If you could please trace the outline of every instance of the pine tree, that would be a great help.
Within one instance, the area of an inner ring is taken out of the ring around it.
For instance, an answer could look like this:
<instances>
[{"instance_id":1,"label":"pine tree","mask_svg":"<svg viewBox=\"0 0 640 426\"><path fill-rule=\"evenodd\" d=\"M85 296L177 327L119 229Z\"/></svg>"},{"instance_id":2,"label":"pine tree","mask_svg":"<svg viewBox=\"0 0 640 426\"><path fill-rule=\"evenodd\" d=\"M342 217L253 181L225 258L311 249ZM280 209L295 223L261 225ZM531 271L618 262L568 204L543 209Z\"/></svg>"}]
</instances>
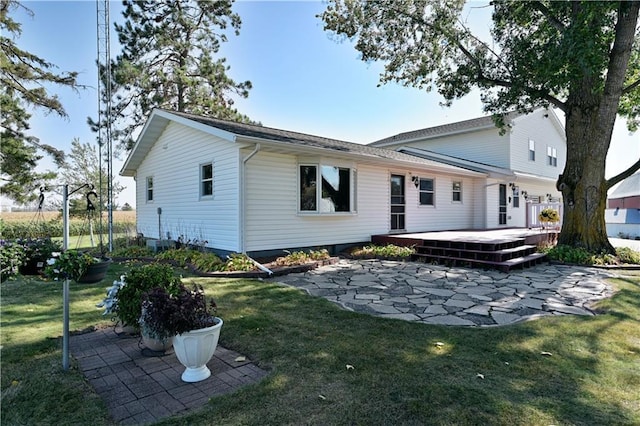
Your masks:
<instances>
[{"instance_id":1,"label":"pine tree","mask_svg":"<svg viewBox=\"0 0 640 426\"><path fill-rule=\"evenodd\" d=\"M227 75L229 68L225 58L216 58L221 43L225 42L230 28L238 35L241 23L240 17L231 11L232 1L154 0L123 1L125 24L114 26L123 52L111 63L112 113L112 135L114 142L130 149L135 131L141 127L153 108L161 108L231 120L249 122L249 118L239 113L234 107L234 96L247 97L251 86L249 81L237 83ZM97 124L90 119L93 128L97 130Z\"/></svg>"},{"instance_id":2,"label":"pine tree","mask_svg":"<svg viewBox=\"0 0 640 426\"><path fill-rule=\"evenodd\" d=\"M25 108L32 107L42 109L47 113L53 112L62 117L66 117L66 113L57 96L49 93L43 84L52 83L77 90L80 86L76 82L77 73L71 72L55 73L55 65L33 54L19 48L15 40L21 35L21 25L10 17L9 13L21 8L32 14L30 10L13 0L0 0L0 109L2 113L0 135L0 168L1 172L0 185L3 195L21 203L35 199L37 195L35 189L56 176L54 172L36 173L35 168L42 157L41 152L51 155L58 166L64 162L64 153L51 146L41 142L38 138L28 135L30 115Z\"/></svg>"}]
</instances>

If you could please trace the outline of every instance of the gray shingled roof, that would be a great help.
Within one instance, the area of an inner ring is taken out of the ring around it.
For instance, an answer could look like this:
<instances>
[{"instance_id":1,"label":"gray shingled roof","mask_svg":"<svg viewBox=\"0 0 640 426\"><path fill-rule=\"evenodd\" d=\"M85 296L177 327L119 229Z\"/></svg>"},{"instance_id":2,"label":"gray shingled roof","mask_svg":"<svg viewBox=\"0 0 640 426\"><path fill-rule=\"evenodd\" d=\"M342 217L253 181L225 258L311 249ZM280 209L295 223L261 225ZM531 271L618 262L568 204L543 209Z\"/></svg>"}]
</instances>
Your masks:
<instances>
[{"instance_id":1,"label":"gray shingled roof","mask_svg":"<svg viewBox=\"0 0 640 426\"><path fill-rule=\"evenodd\" d=\"M287 143L294 145L313 147L333 151L363 155L370 157L416 163L415 164L436 166L440 168L449 168L453 171L461 171L465 169L422 158L392 150L322 137L290 131L243 123L235 122L174 111L162 110L165 112L223 130L237 135Z\"/></svg>"},{"instance_id":2,"label":"gray shingled roof","mask_svg":"<svg viewBox=\"0 0 640 426\"><path fill-rule=\"evenodd\" d=\"M402 143L410 140L433 137L448 134L474 130L482 128L495 127L494 121L491 116L487 116L451 123L402 133L376 141L369 144L371 146L380 146L397 143ZM516 113L510 113L504 118L507 123L521 114Z\"/></svg>"},{"instance_id":3,"label":"gray shingled roof","mask_svg":"<svg viewBox=\"0 0 640 426\"><path fill-rule=\"evenodd\" d=\"M640 196L640 172L636 172L636 173L622 181L616 189L609 195L608 199L616 199L636 196Z\"/></svg>"}]
</instances>

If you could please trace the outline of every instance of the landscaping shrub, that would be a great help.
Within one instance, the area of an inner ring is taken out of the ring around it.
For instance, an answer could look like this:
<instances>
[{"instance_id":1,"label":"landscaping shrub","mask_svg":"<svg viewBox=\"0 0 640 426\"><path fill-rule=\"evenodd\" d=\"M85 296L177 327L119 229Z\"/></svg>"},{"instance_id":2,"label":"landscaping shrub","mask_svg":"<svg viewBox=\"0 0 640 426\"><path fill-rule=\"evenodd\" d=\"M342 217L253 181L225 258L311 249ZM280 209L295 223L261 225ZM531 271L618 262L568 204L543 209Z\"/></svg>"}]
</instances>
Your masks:
<instances>
[{"instance_id":1,"label":"landscaping shrub","mask_svg":"<svg viewBox=\"0 0 640 426\"><path fill-rule=\"evenodd\" d=\"M631 248L625 247L621 247L616 249L616 253L620 262L628 264L640 264L640 252L632 250Z\"/></svg>"},{"instance_id":2,"label":"landscaping shrub","mask_svg":"<svg viewBox=\"0 0 640 426\"><path fill-rule=\"evenodd\" d=\"M114 310L124 325L128 325L137 326L139 318L141 314L141 307L143 294L157 287L163 288L172 293L179 291L181 282L180 278L174 275L174 270L170 265L155 263L135 268L125 275L125 280L126 284L118 291L116 306Z\"/></svg>"},{"instance_id":3,"label":"landscaping shrub","mask_svg":"<svg viewBox=\"0 0 640 426\"><path fill-rule=\"evenodd\" d=\"M4 281L8 278L16 276L19 272L19 268L25 261L26 255L26 251L23 245L13 241L0 240L0 281Z\"/></svg>"},{"instance_id":4,"label":"landscaping shrub","mask_svg":"<svg viewBox=\"0 0 640 426\"><path fill-rule=\"evenodd\" d=\"M634 264L640 264L640 253L625 247L616 249L616 255L599 253L592 253L581 247L575 247L564 245L558 245L554 247L542 247L541 251L546 253L549 259L567 263L585 265L601 265Z\"/></svg>"},{"instance_id":5,"label":"landscaping shrub","mask_svg":"<svg viewBox=\"0 0 640 426\"><path fill-rule=\"evenodd\" d=\"M381 258L408 258L415 253L415 249L413 247L399 246L392 244L382 246L370 245L355 248L350 251L350 255L355 257L374 258L380 257Z\"/></svg>"},{"instance_id":6,"label":"landscaping shrub","mask_svg":"<svg viewBox=\"0 0 640 426\"><path fill-rule=\"evenodd\" d=\"M224 270L227 271L242 271L247 272L252 271L257 269L256 266L246 255L234 253L229 255Z\"/></svg>"}]
</instances>

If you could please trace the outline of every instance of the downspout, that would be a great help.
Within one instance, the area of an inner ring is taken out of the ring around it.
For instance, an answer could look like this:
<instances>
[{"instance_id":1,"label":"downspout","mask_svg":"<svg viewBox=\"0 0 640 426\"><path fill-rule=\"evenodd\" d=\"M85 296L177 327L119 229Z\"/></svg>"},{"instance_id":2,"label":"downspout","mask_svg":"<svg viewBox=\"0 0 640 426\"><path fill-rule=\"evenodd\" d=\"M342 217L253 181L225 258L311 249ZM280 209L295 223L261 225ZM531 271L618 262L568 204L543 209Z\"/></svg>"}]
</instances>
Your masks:
<instances>
[{"instance_id":1,"label":"downspout","mask_svg":"<svg viewBox=\"0 0 640 426\"><path fill-rule=\"evenodd\" d=\"M246 255L246 236L245 227L246 223L245 194L245 177L246 165L249 160L260 151L261 147L260 143L256 143L253 151L243 159L242 163L241 180L239 189L240 203L240 230L241 236L240 240L241 244L241 253L246 256L261 270L271 275L274 273L268 268Z\"/></svg>"}]
</instances>

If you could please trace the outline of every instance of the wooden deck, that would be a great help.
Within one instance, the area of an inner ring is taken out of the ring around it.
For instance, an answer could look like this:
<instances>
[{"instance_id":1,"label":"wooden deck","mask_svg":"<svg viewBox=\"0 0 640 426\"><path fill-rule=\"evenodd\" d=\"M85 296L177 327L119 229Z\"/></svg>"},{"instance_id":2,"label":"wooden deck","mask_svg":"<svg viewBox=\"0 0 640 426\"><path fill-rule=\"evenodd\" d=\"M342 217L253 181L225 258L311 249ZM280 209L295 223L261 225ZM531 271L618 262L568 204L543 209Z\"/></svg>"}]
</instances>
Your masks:
<instances>
[{"instance_id":1,"label":"wooden deck","mask_svg":"<svg viewBox=\"0 0 640 426\"><path fill-rule=\"evenodd\" d=\"M537 252L537 244L549 238L547 231L522 229L502 229L483 231L451 231L399 234L374 235L371 239L374 244L393 244L407 246L412 246L417 250L412 259L454 265L468 266L498 269L507 272L515 268L523 268L533 266L544 261L545 255Z\"/></svg>"}]
</instances>

